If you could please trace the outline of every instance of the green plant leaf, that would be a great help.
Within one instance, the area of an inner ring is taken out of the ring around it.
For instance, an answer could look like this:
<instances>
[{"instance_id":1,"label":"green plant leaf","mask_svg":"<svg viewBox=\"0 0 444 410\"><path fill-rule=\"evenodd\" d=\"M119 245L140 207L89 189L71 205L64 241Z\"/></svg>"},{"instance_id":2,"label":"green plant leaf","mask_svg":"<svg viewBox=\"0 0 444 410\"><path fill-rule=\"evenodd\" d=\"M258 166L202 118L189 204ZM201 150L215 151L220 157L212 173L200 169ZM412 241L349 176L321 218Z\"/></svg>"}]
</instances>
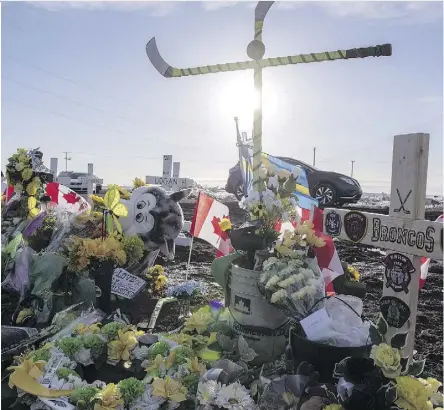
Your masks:
<instances>
[{"instance_id":1,"label":"green plant leaf","mask_svg":"<svg viewBox=\"0 0 444 410\"><path fill-rule=\"evenodd\" d=\"M401 364L401 374L405 374L407 370L407 366L409 359L408 355L407 357L402 357L400 362Z\"/></svg>"},{"instance_id":2,"label":"green plant leaf","mask_svg":"<svg viewBox=\"0 0 444 410\"><path fill-rule=\"evenodd\" d=\"M248 346L248 344L242 336L239 336L238 343L238 347L239 353L241 360L246 361L244 362L249 362L255 359L258 355L253 349Z\"/></svg>"},{"instance_id":3,"label":"green plant leaf","mask_svg":"<svg viewBox=\"0 0 444 410\"><path fill-rule=\"evenodd\" d=\"M113 217L114 223L118 232L118 233L122 235L122 227L118 218L119 217L116 217L113 213Z\"/></svg>"},{"instance_id":4,"label":"green plant leaf","mask_svg":"<svg viewBox=\"0 0 444 410\"><path fill-rule=\"evenodd\" d=\"M383 338L382 336L375 325L372 323L370 326L369 330L369 334L371 342L374 345L378 345L383 342Z\"/></svg>"},{"instance_id":5,"label":"green plant leaf","mask_svg":"<svg viewBox=\"0 0 444 410\"><path fill-rule=\"evenodd\" d=\"M401 349L405 347L408 334L408 332L404 333L398 333L393 336L390 342L391 347L398 349Z\"/></svg>"},{"instance_id":6,"label":"green plant leaf","mask_svg":"<svg viewBox=\"0 0 444 410\"><path fill-rule=\"evenodd\" d=\"M424 360L418 361L412 361L409 366L407 373L409 375L417 377L423 372L425 364L425 358Z\"/></svg>"},{"instance_id":7,"label":"green plant leaf","mask_svg":"<svg viewBox=\"0 0 444 410\"><path fill-rule=\"evenodd\" d=\"M386 335L386 334L388 330L388 325L381 313L378 319L377 326L378 330L381 335Z\"/></svg>"}]
</instances>

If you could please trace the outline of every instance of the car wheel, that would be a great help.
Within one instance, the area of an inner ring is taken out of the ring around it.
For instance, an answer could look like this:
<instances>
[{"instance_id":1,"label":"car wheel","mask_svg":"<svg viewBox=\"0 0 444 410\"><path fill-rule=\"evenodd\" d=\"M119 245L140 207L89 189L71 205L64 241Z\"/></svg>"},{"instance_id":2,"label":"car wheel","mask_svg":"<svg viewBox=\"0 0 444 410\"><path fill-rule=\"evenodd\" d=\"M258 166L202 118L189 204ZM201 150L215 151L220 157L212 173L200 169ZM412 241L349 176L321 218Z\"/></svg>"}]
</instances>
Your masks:
<instances>
[{"instance_id":1,"label":"car wheel","mask_svg":"<svg viewBox=\"0 0 444 410\"><path fill-rule=\"evenodd\" d=\"M335 204L336 200L336 194L335 190L331 185L327 184L321 184L316 187L315 192L315 198L319 201L320 205L325 206L331 206Z\"/></svg>"},{"instance_id":2,"label":"car wheel","mask_svg":"<svg viewBox=\"0 0 444 410\"><path fill-rule=\"evenodd\" d=\"M240 201L243 198L244 194L244 187L243 182L241 182L237 184L234 189L234 194L236 198Z\"/></svg>"}]
</instances>

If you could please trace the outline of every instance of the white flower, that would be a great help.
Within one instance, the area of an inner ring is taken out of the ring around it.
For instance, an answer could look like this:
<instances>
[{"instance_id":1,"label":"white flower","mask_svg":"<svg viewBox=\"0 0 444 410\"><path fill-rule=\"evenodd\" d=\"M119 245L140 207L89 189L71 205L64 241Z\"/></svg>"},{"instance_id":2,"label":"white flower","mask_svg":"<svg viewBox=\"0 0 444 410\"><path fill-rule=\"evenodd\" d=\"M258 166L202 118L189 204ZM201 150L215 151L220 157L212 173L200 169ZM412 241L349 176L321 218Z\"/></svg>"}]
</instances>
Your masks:
<instances>
[{"instance_id":1,"label":"white flower","mask_svg":"<svg viewBox=\"0 0 444 410\"><path fill-rule=\"evenodd\" d=\"M215 399L222 387L221 384L213 380L211 380L204 382L199 381L197 392L197 398L201 405L212 405Z\"/></svg>"},{"instance_id":2,"label":"white flower","mask_svg":"<svg viewBox=\"0 0 444 410\"><path fill-rule=\"evenodd\" d=\"M269 270L276 264L279 262L278 258L274 257L271 257L264 261L263 265L263 269L264 271Z\"/></svg>"},{"instance_id":3,"label":"white flower","mask_svg":"<svg viewBox=\"0 0 444 410\"><path fill-rule=\"evenodd\" d=\"M259 178L264 179L267 177L267 169L263 166L261 166L258 171Z\"/></svg>"},{"instance_id":4,"label":"white flower","mask_svg":"<svg viewBox=\"0 0 444 410\"><path fill-rule=\"evenodd\" d=\"M278 172L278 174L277 175L279 179L285 179L289 178L291 174L290 173L288 170L282 169Z\"/></svg>"},{"instance_id":5,"label":"white flower","mask_svg":"<svg viewBox=\"0 0 444 410\"><path fill-rule=\"evenodd\" d=\"M131 354L133 359L137 359L142 361L148 357L148 346L142 345L143 346L138 346L134 349L133 350Z\"/></svg>"},{"instance_id":6,"label":"white flower","mask_svg":"<svg viewBox=\"0 0 444 410\"><path fill-rule=\"evenodd\" d=\"M268 180L268 184L267 184L269 188L278 188L279 185L278 178L277 176L270 176Z\"/></svg>"},{"instance_id":7,"label":"white flower","mask_svg":"<svg viewBox=\"0 0 444 410\"><path fill-rule=\"evenodd\" d=\"M68 376L68 382L72 383L73 387L73 388L77 389L83 387L84 387L88 384L87 383L77 376L70 374Z\"/></svg>"},{"instance_id":8,"label":"white flower","mask_svg":"<svg viewBox=\"0 0 444 410\"><path fill-rule=\"evenodd\" d=\"M259 203L260 201L260 193L257 191L252 189L252 190L249 191L247 196L245 199L245 204L247 207L251 207Z\"/></svg>"},{"instance_id":9,"label":"white flower","mask_svg":"<svg viewBox=\"0 0 444 410\"><path fill-rule=\"evenodd\" d=\"M96 380L90 385L93 387L95 387L101 390L105 388L106 387L106 383L102 381Z\"/></svg>"},{"instance_id":10,"label":"white flower","mask_svg":"<svg viewBox=\"0 0 444 410\"><path fill-rule=\"evenodd\" d=\"M300 171L299 167L295 166L291 172L291 176L296 180L297 180L301 173L301 169Z\"/></svg>"},{"instance_id":11,"label":"white flower","mask_svg":"<svg viewBox=\"0 0 444 410\"><path fill-rule=\"evenodd\" d=\"M74 354L74 360L78 363L82 365L87 366L94 363L91 359L91 353L90 349L87 349L83 348Z\"/></svg>"},{"instance_id":12,"label":"white flower","mask_svg":"<svg viewBox=\"0 0 444 410\"><path fill-rule=\"evenodd\" d=\"M250 396L248 390L238 382L236 382L227 386L223 386L217 395L215 401L215 405L224 408L231 410L254 410L254 401Z\"/></svg>"},{"instance_id":13,"label":"white flower","mask_svg":"<svg viewBox=\"0 0 444 410\"><path fill-rule=\"evenodd\" d=\"M272 294L270 301L272 303L277 303L286 298L287 294L287 293L285 289L282 289Z\"/></svg>"},{"instance_id":14,"label":"white flower","mask_svg":"<svg viewBox=\"0 0 444 410\"><path fill-rule=\"evenodd\" d=\"M148 383L145 387L145 391L141 397L136 400L129 406L129 410L158 410L165 401L165 399L159 396L152 396L153 387Z\"/></svg>"},{"instance_id":15,"label":"white flower","mask_svg":"<svg viewBox=\"0 0 444 410\"><path fill-rule=\"evenodd\" d=\"M265 287L266 289L270 289L276 285L280 280L280 278L276 275L272 277L271 277L269 281L267 283Z\"/></svg>"},{"instance_id":16,"label":"white flower","mask_svg":"<svg viewBox=\"0 0 444 410\"><path fill-rule=\"evenodd\" d=\"M268 174L271 176L275 175L276 173L276 167L270 163L268 164L270 165L266 166Z\"/></svg>"}]
</instances>

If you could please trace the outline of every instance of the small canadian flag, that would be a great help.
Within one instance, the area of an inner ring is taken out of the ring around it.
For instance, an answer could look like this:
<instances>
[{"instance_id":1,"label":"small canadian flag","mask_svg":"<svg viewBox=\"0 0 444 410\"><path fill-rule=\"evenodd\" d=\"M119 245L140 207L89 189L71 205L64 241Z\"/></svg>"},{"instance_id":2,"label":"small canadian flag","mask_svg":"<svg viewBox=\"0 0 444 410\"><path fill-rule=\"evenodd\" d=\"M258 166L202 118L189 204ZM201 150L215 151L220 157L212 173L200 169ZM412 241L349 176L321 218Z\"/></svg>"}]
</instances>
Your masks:
<instances>
[{"instance_id":1,"label":"small canadian flag","mask_svg":"<svg viewBox=\"0 0 444 410\"><path fill-rule=\"evenodd\" d=\"M196 205L190 231L190 234L194 237L202 239L214 246L218 250L216 256L217 257L227 255L233 251L229 237L227 232L222 231L219 225L220 221L225 218L229 218L229 210L227 206L219 202L213 198L201 192L200 193Z\"/></svg>"}]
</instances>

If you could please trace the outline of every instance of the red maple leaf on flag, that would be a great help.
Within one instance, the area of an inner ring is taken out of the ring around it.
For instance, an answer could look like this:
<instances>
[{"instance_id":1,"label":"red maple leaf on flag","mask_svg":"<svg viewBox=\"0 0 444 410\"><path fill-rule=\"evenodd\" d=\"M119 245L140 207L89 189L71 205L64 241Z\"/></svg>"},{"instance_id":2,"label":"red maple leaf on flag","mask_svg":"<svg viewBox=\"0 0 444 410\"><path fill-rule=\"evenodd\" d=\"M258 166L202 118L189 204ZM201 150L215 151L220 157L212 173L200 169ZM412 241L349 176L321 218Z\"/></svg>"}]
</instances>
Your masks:
<instances>
[{"instance_id":1,"label":"red maple leaf on flag","mask_svg":"<svg viewBox=\"0 0 444 410\"><path fill-rule=\"evenodd\" d=\"M80 201L80 197L74 192L71 192L67 194L63 194L63 198L65 199L67 203L72 204L74 204Z\"/></svg>"},{"instance_id":2,"label":"red maple leaf on flag","mask_svg":"<svg viewBox=\"0 0 444 410\"><path fill-rule=\"evenodd\" d=\"M222 230L219 225L219 222L221 222L221 219L215 216L214 216L211 222L212 226L213 224L214 233L226 242L229 238L229 236L227 232L223 231ZM227 218L229 217L224 215L223 218Z\"/></svg>"}]
</instances>

